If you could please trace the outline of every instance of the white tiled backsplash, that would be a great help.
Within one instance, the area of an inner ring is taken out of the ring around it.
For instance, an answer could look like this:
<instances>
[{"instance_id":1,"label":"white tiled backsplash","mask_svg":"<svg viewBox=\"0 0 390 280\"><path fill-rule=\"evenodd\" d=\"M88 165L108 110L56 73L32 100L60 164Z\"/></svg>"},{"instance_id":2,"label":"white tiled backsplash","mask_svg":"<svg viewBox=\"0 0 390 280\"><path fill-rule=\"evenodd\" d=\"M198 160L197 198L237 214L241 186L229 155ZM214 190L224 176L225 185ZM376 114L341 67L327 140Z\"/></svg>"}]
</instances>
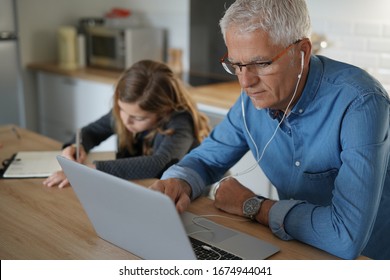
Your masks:
<instances>
[{"instance_id":1,"label":"white tiled backsplash","mask_svg":"<svg viewBox=\"0 0 390 280\"><path fill-rule=\"evenodd\" d=\"M334 59L346 62L360 67L366 70L380 81L385 87L390 95L390 21L377 21L369 20L365 21L321 19L312 18L313 32L326 36L329 46L318 53Z\"/></svg>"}]
</instances>

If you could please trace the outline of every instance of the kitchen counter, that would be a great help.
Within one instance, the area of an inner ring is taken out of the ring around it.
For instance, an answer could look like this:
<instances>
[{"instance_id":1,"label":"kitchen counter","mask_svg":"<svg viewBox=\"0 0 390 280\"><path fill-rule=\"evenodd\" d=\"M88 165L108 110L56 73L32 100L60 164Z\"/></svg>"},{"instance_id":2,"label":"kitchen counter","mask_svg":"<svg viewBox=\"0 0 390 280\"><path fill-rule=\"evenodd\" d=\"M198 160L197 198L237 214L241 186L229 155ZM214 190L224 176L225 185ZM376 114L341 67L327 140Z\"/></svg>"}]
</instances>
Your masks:
<instances>
[{"instance_id":1,"label":"kitchen counter","mask_svg":"<svg viewBox=\"0 0 390 280\"><path fill-rule=\"evenodd\" d=\"M194 99L202 108L209 109L214 106L217 111L219 107L225 113L233 104L240 94L240 86L237 80L230 82L224 82L211 84L207 85L197 86L196 87L188 85L189 90ZM115 84L122 72L113 70L107 70L95 68L81 68L74 70L67 70L60 68L56 63L32 63L27 66L29 70L40 71L81 79L98 82L100 83Z\"/></svg>"},{"instance_id":2,"label":"kitchen counter","mask_svg":"<svg viewBox=\"0 0 390 280\"><path fill-rule=\"evenodd\" d=\"M209 106L218 107L225 109L229 109L234 103L239 96L241 89L237 80L232 82L226 82L195 87L191 87L189 90L191 94L195 100L198 104L204 104Z\"/></svg>"},{"instance_id":3,"label":"kitchen counter","mask_svg":"<svg viewBox=\"0 0 390 280\"><path fill-rule=\"evenodd\" d=\"M54 63L34 63L27 65L28 69L36 71L41 71L49 73L61 75L69 77L77 78L86 80L99 82L101 83L114 84L120 76L122 72L121 71L109 70L94 68L80 68L73 70L67 70L60 67Z\"/></svg>"}]
</instances>

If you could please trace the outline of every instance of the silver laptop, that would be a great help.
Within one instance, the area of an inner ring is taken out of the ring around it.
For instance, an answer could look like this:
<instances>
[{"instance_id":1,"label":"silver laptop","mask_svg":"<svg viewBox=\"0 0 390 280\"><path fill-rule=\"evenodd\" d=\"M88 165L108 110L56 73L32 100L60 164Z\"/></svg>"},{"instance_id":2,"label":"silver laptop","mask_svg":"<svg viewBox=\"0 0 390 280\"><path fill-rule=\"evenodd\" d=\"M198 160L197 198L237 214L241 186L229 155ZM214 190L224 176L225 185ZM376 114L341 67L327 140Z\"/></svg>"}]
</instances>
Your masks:
<instances>
[{"instance_id":1,"label":"silver laptop","mask_svg":"<svg viewBox=\"0 0 390 280\"><path fill-rule=\"evenodd\" d=\"M194 244L190 242L201 243L200 247L214 255L213 259L224 259L222 250L241 259L264 259L278 252L279 248L267 242L243 233L227 228L201 216L196 216L189 212L179 215L171 199L167 196L161 193L72 161L60 156L56 156L59 162L99 237L121 248L126 250L143 259L161 260L166 259L196 259L198 254Z\"/></svg>"}]
</instances>

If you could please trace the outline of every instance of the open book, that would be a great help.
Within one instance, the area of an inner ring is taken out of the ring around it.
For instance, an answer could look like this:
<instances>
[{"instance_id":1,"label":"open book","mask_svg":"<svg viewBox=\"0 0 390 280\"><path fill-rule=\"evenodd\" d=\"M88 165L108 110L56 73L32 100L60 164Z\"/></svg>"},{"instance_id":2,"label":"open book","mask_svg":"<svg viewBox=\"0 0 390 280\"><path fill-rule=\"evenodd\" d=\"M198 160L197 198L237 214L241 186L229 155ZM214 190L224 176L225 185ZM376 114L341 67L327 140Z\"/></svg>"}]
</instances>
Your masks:
<instances>
[{"instance_id":1,"label":"open book","mask_svg":"<svg viewBox=\"0 0 390 280\"><path fill-rule=\"evenodd\" d=\"M50 176L53 172L61 170L61 168L57 161L56 156L61 154L60 150L56 151L21 151L16 154L10 162L3 175L3 178L31 178L46 177Z\"/></svg>"}]
</instances>

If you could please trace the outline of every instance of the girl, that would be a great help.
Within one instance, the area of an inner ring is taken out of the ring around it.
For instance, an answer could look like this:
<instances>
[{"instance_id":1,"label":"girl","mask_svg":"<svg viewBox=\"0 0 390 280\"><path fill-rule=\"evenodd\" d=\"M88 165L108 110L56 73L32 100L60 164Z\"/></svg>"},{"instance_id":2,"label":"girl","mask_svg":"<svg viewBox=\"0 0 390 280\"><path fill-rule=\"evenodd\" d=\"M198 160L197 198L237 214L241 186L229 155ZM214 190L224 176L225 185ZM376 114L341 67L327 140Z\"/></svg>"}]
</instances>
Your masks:
<instances>
[{"instance_id":1,"label":"girl","mask_svg":"<svg viewBox=\"0 0 390 280\"><path fill-rule=\"evenodd\" d=\"M81 129L82 144L80 147L78 161L84 164L88 151L116 133L118 138L118 148L115 160L101 161L95 161L91 166L97 169L125 179L159 178L168 167L177 162L187 153L201 142L208 134L210 130L207 117L198 111L195 104L182 84L167 65L159 62L148 60L143 60L136 63L126 71L122 75L117 83L113 99L113 107L111 111L96 121ZM61 188L69 184L63 172L58 170L42 183L48 187L57 186ZM76 161L75 152L74 140L64 145L62 155Z\"/></svg>"}]
</instances>

